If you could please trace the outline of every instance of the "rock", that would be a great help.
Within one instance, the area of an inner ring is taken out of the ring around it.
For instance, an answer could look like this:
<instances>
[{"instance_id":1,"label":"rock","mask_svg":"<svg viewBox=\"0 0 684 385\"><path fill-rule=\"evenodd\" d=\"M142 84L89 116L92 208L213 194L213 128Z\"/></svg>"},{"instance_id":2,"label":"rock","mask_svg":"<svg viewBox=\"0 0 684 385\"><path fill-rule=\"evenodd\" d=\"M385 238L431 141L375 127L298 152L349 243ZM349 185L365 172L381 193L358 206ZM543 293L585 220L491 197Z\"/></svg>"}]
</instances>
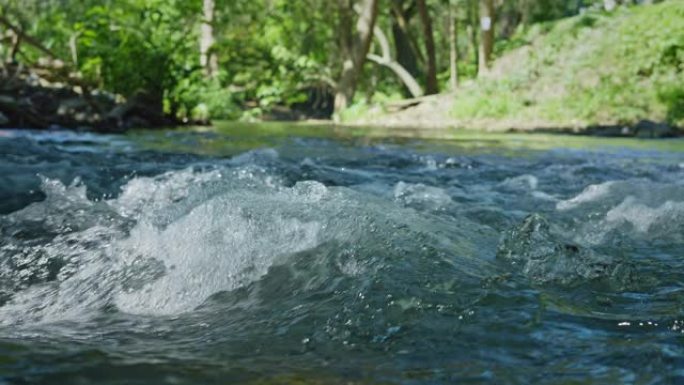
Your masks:
<instances>
[{"instance_id":1,"label":"rock","mask_svg":"<svg viewBox=\"0 0 684 385\"><path fill-rule=\"evenodd\" d=\"M174 118L164 115L159 98L146 98L144 94L135 95L127 100L120 96L99 90L91 90L84 86L78 77L62 73L66 68L61 62L46 61L33 68L13 67L12 77L0 71L0 110L3 114L0 125L10 125L17 128L45 129L53 126L72 129L87 127L103 132L120 132L129 128L142 128L165 127L178 123Z\"/></svg>"},{"instance_id":2,"label":"rock","mask_svg":"<svg viewBox=\"0 0 684 385\"><path fill-rule=\"evenodd\" d=\"M135 115L132 116L128 118L126 126L130 127L145 128L151 127L151 123L146 119L142 117Z\"/></svg>"},{"instance_id":3,"label":"rock","mask_svg":"<svg viewBox=\"0 0 684 385\"><path fill-rule=\"evenodd\" d=\"M11 122L10 121L9 118L5 116L1 111L0 113L0 126L2 126L6 125Z\"/></svg>"},{"instance_id":4,"label":"rock","mask_svg":"<svg viewBox=\"0 0 684 385\"><path fill-rule=\"evenodd\" d=\"M118 104L105 115L105 121L114 127L119 128L123 128L125 125L125 118L128 113L134 108L134 104L130 102L125 102L127 103Z\"/></svg>"},{"instance_id":5,"label":"rock","mask_svg":"<svg viewBox=\"0 0 684 385\"><path fill-rule=\"evenodd\" d=\"M61 101L57 110L57 115L72 115L78 113L76 112L81 112L89 108L87 101L80 97L75 97L67 99Z\"/></svg>"},{"instance_id":6,"label":"rock","mask_svg":"<svg viewBox=\"0 0 684 385\"><path fill-rule=\"evenodd\" d=\"M16 107L17 105L17 100L13 97L5 95L0 95L0 107Z\"/></svg>"},{"instance_id":7,"label":"rock","mask_svg":"<svg viewBox=\"0 0 684 385\"><path fill-rule=\"evenodd\" d=\"M517 268L526 276L537 284L547 284L552 283L564 285L577 285L585 282L599 280L622 289L632 284L635 279L635 271L633 265L623 259L598 253L591 249L564 241L562 237L552 232L551 227L545 218L538 214L532 214L525 219L520 226L505 233L497 251L497 258L506 261Z\"/></svg>"},{"instance_id":8,"label":"rock","mask_svg":"<svg viewBox=\"0 0 684 385\"><path fill-rule=\"evenodd\" d=\"M90 100L93 104L96 109L101 113L106 113L112 110L117 104L117 99L115 95L98 90L95 90L90 93Z\"/></svg>"},{"instance_id":9,"label":"rock","mask_svg":"<svg viewBox=\"0 0 684 385\"><path fill-rule=\"evenodd\" d=\"M659 138L672 137L677 135L676 130L672 127L665 123L660 123L649 120L641 120L634 126L635 135L640 138Z\"/></svg>"}]
</instances>

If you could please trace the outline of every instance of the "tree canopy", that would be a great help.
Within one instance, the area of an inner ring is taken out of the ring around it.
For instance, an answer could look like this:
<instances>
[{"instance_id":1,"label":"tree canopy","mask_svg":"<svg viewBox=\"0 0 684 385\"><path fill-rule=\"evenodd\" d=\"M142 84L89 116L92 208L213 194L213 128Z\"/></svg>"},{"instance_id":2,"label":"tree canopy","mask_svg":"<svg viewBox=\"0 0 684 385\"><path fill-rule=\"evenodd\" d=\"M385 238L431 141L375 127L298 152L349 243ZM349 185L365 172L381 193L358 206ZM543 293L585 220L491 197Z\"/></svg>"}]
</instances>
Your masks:
<instances>
[{"instance_id":1,"label":"tree canopy","mask_svg":"<svg viewBox=\"0 0 684 385\"><path fill-rule=\"evenodd\" d=\"M625 1L605 0L305 0L298 1L277 0L0 0L0 54L4 61L34 65L47 58L61 63L86 86L105 90L125 98L140 98L154 108L178 119L207 118L246 118L267 115L280 109L306 116L328 117L360 101L397 99L454 89L460 80L470 79L486 73L493 57L519 44L519 36L534 25L594 10L601 11Z\"/></svg>"}]
</instances>

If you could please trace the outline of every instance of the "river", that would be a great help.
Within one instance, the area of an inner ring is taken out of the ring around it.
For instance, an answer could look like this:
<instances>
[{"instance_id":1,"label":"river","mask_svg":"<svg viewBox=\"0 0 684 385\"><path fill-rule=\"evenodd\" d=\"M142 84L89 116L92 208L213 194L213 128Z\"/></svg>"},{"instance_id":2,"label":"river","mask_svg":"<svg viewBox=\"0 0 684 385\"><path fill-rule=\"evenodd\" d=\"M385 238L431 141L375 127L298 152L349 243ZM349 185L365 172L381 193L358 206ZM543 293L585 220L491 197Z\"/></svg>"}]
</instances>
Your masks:
<instances>
[{"instance_id":1,"label":"river","mask_svg":"<svg viewBox=\"0 0 684 385\"><path fill-rule=\"evenodd\" d=\"M684 140L653 141L560 136L451 133L438 140L421 138L421 132L303 126L222 123L214 128L132 132L121 136L66 132L0 131L0 384L609 384L664 384L684 382Z\"/></svg>"}]
</instances>

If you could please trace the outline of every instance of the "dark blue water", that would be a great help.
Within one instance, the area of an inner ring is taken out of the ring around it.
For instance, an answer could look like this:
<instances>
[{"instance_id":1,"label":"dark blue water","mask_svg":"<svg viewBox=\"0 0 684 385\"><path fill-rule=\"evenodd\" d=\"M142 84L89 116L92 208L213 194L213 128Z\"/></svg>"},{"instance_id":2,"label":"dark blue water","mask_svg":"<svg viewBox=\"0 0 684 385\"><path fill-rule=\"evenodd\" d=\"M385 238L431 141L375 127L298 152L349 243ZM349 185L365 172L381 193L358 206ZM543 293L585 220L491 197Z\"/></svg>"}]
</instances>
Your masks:
<instances>
[{"instance_id":1,"label":"dark blue water","mask_svg":"<svg viewBox=\"0 0 684 385\"><path fill-rule=\"evenodd\" d=\"M616 143L582 140L583 148L563 149L561 139L541 146L533 140L466 138L438 142L350 137L314 129L291 136L226 128L220 131L139 133L122 136L1 131L0 139L0 384L675 384L684 382L684 152L653 150L650 142Z\"/></svg>"}]
</instances>

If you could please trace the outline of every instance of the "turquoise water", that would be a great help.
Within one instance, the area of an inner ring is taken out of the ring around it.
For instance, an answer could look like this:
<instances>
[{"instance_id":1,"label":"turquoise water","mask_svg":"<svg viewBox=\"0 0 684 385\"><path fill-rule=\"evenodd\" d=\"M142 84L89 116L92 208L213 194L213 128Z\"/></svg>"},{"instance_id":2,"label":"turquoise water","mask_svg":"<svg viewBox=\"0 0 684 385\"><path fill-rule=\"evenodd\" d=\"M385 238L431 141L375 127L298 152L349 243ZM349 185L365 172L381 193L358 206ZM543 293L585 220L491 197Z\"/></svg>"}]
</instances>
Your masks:
<instances>
[{"instance_id":1,"label":"turquoise water","mask_svg":"<svg viewBox=\"0 0 684 385\"><path fill-rule=\"evenodd\" d=\"M440 140L420 139L420 133L273 125L260 126L225 124L213 129L149 131L113 136L60 132L0 131L0 384L461 384L672 384L684 381L684 142L593 139L577 137L448 133Z\"/></svg>"}]
</instances>

